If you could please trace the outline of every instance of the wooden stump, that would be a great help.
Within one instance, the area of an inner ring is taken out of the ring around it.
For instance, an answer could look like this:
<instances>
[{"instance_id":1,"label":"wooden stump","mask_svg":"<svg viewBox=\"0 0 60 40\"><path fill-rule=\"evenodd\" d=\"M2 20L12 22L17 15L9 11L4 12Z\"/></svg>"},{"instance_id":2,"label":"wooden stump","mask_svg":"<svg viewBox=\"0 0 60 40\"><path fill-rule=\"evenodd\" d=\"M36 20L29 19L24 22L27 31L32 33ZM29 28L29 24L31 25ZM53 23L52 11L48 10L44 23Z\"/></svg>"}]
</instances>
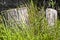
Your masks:
<instances>
[{"instance_id":1,"label":"wooden stump","mask_svg":"<svg viewBox=\"0 0 60 40\"><path fill-rule=\"evenodd\" d=\"M7 20L8 23L12 25L12 24L15 24L16 23L16 24L20 24L23 23L23 24L27 24L28 21L28 11L27 11L27 7L17 8L15 9L6 10L2 12L2 15L5 17L5 20ZM12 23L12 24L11 23Z\"/></svg>"},{"instance_id":2,"label":"wooden stump","mask_svg":"<svg viewBox=\"0 0 60 40\"><path fill-rule=\"evenodd\" d=\"M53 26L55 23L57 19L57 11L56 10L51 8L47 8L46 11L46 16L48 23L48 25Z\"/></svg>"}]
</instances>

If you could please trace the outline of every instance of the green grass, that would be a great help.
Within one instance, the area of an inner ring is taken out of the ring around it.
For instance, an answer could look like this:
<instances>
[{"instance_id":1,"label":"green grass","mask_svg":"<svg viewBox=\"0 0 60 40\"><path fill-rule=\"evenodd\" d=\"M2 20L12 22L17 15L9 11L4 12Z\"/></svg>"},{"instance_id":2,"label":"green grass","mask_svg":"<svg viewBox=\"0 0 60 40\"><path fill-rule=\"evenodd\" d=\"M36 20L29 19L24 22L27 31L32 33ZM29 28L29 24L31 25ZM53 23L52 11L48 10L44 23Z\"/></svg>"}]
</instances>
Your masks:
<instances>
[{"instance_id":1,"label":"green grass","mask_svg":"<svg viewBox=\"0 0 60 40\"><path fill-rule=\"evenodd\" d=\"M59 25L60 22L57 23L58 25L50 27L49 27L45 24L46 22L44 24L43 23L41 27L41 24L37 23L39 24L33 24L33 26L27 26L30 28L22 28L22 30L17 27L18 28L14 27L10 28L11 27L6 27L2 24L0 24L0 40L60 40L60 23ZM27 27L26 25L25 27ZM53 27L55 28L52 28Z\"/></svg>"},{"instance_id":2,"label":"green grass","mask_svg":"<svg viewBox=\"0 0 60 40\"><path fill-rule=\"evenodd\" d=\"M39 12L38 10L38 6L37 8L36 4L32 3L34 2L32 0L31 3L29 7L28 7L29 21L29 25L28 26L23 24L22 25L20 29L18 26L11 27L7 26L5 27L3 23L0 24L0 40L60 40L60 21L57 21L56 24L58 25L52 26L48 26L47 19L46 21L45 14L44 7L41 8Z\"/></svg>"}]
</instances>

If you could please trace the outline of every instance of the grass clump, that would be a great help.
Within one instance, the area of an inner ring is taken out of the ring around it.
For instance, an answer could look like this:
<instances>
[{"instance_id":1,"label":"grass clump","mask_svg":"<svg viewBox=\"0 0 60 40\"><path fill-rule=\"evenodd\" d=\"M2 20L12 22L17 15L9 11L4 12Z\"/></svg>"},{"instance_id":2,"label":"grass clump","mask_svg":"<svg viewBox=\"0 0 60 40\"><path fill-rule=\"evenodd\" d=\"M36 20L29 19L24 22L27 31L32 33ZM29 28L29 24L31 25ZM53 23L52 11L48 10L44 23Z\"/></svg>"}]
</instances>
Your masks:
<instances>
[{"instance_id":1,"label":"grass clump","mask_svg":"<svg viewBox=\"0 0 60 40\"><path fill-rule=\"evenodd\" d=\"M45 14L44 7L41 8L39 12L38 9L38 8L33 2L32 0L31 3L29 7L28 7L29 21L29 25L27 26L23 24L20 29L18 26L14 27L16 26L12 27L6 27L2 24L4 23L0 24L0 40L60 40L60 33L59 35L60 31L60 22L57 22L57 25L50 27L48 26L47 21L45 17ZM23 29L23 27L24 27L24 28ZM55 28L52 28L53 27Z\"/></svg>"}]
</instances>

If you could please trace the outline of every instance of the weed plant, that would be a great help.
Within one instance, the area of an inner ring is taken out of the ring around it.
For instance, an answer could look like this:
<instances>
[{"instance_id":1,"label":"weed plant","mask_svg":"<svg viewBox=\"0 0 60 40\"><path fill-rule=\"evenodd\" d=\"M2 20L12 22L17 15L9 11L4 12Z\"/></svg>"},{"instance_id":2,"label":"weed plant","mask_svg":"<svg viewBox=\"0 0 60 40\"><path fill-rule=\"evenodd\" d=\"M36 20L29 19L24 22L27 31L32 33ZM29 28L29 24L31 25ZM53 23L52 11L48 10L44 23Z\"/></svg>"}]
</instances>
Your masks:
<instances>
[{"instance_id":1,"label":"weed plant","mask_svg":"<svg viewBox=\"0 0 60 40\"><path fill-rule=\"evenodd\" d=\"M0 40L60 40L60 22L58 20L56 23L57 25L50 27L52 26L48 26L48 25L45 15L44 7L41 8L39 12L38 9L38 8L33 2L32 0L29 7L28 7L29 21L29 25L28 26L24 24L23 23L20 29L18 26L14 27L16 26L12 27L7 27L9 26L5 27L3 24L3 21L0 25Z\"/></svg>"}]
</instances>

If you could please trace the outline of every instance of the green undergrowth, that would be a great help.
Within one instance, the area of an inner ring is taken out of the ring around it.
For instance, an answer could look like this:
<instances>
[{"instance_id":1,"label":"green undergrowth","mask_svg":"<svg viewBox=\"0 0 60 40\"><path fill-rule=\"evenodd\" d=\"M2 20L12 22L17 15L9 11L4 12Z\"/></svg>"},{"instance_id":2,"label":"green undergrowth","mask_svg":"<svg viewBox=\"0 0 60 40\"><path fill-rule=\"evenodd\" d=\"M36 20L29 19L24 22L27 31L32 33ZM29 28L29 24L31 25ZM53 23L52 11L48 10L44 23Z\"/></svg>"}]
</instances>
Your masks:
<instances>
[{"instance_id":1,"label":"green undergrowth","mask_svg":"<svg viewBox=\"0 0 60 40\"><path fill-rule=\"evenodd\" d=\"M49 26L46 19L45 15L45 11L43 6L40 10L39 12L37 5L36 7L36 4L33 3L33 1L31 1L30 6L28 8L29 21L29 25L26 25L22 23L22 25L20 27L16 26L11 27L7 26L4 26L3 22L1 23L0 24L0 40L60 40L60 21L59 20L55 23L57 24L53 26Z\"/></svg>"}]
</instances>

